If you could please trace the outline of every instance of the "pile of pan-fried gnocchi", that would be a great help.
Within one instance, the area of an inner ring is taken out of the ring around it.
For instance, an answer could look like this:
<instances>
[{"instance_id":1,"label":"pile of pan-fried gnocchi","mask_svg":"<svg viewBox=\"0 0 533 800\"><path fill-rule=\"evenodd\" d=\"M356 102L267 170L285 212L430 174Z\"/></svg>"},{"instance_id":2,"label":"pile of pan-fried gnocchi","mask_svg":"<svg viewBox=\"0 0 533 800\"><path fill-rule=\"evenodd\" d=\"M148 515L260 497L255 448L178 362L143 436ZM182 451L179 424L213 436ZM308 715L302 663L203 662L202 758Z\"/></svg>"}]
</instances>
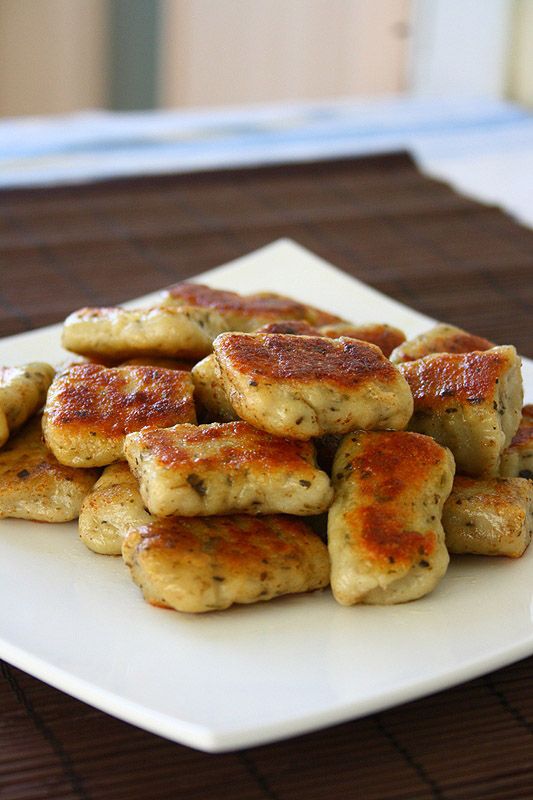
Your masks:
<instances>
[{"instance_id":1,"label":"pile of pan-fried gnocchi","mask_svg":"<svg viewBox=\"0 0 533 800\"><path fill-rule=\"evenodd\" d=\"M431 591L446 573L450 552L520 557L532 538L533 514L533 406L523 407L520 361L513 346L502 346L443 324L408 342L398 329L382 324L356 325L278 294L239 295L193 283L179 283L163 293L158 304L146 309L84 308L67 317L63 331L63 347L83 358L56 371L45 363L1 370L0 383L0 516L51 522L79 519L80 539L95 553L121 555L149 603L188 612L201 612L329 586L340 604L388 604L413 600ZM316 531L327 513L327 543Z\"/></svg>"}]
</instances>

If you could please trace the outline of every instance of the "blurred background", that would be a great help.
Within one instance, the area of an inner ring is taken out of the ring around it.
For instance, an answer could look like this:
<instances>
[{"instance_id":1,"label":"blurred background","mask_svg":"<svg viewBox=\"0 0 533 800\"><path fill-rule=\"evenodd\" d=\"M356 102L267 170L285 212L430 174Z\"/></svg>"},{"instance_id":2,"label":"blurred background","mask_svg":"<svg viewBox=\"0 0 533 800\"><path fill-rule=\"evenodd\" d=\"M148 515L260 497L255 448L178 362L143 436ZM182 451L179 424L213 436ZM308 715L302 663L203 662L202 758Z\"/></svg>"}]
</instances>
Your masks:
<instances>
[{"instance_id":1,"label":"blurred background","mask_svg":"<svg viewBox=\"0 0 533 800\"><path fill-rule=\"evenodd\" d=\"M87 109L132 110L235 105L253 103L394 95L437 96L470 96L512 100L533 106L533 0L0 0L0 117L59 114Z\"/></svg>"}]
</instances>

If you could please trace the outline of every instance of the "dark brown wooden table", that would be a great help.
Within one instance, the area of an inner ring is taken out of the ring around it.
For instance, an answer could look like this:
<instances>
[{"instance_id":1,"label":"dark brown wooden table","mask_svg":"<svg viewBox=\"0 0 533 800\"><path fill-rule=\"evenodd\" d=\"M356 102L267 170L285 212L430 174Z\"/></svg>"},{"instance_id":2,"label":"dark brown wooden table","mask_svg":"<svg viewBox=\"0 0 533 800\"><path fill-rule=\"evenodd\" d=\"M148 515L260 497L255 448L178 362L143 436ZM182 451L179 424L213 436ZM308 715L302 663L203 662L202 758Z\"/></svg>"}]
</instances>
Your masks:
<instances>
[{"instance_id":1,"label":"dark brown wooden table","mask_svg":"<svg viewBox=\"0 0 533 800\"><path fill-rule=\"evenodd\" d=\"M118 181L51 189L5 191L0 194L0 336L57 322L79 305L113 304L194 275L287 235L363 281L428 315L456 324L501 343L514 343L523 354L532 357L531 316L533 305L533 234L497 208L480 205L421 175L406 153L380 157ZM453 689L373 716L282 742L221 755L207 755L167 741L112 718L3 663L0 675L0 800L161 800L165 798L263 800L422 800L429 797L450 800L533 799L533 657Z\"/></svg>"}]
</instances>

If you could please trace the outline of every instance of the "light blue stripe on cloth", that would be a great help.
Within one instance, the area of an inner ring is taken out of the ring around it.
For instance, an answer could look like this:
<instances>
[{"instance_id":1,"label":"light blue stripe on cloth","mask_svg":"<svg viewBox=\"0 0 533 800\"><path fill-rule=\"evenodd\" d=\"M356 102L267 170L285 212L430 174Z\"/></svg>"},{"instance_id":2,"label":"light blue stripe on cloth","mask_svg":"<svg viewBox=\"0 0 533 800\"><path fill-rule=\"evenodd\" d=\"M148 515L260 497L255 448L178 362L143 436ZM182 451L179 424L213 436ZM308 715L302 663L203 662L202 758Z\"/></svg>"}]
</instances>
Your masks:
<instances>
[{"instance_id":1,"label":"light blue stripe on cloth","mask_svg":"<svg viewBox=\"0 0 533 800\"><path fill-rule=\"evenodd\" d=\"M395 98L374 101L346 100L332 102L249 107L242 109L129 113L91 112L53 118L6 120L0 123L0 187L7 187L56 184L116 177L255 164L278 163L409 149L421 157L455 158L486 153L533 150L533 119L526 111L512 104L491 100Z\"/></svg>"},{"instance_id":2,"label":"light blue stripe on cloth","mask_svg":"<svg viewBox=\"0 0 533 800\"><path fill-rule=\"evenodd\" d=\"M349 136L356 138L429 134L443 135L449 132L492 130L528 121L529 115L518 107L501 103L463 104L447 104L410 101L390 101L384 103L298 107L273 107L269 109L211 113L161 112L139 114L98 112L39 120L17 120L0 123L0 158L11 156L28 157L58 152L75 153L112 149L143 148L173 142L180 146L192 143L215 147L226 141L248 141L252 139L256 142L307 140L319 137L329 139Z\"/></svg>"}]
</instances>

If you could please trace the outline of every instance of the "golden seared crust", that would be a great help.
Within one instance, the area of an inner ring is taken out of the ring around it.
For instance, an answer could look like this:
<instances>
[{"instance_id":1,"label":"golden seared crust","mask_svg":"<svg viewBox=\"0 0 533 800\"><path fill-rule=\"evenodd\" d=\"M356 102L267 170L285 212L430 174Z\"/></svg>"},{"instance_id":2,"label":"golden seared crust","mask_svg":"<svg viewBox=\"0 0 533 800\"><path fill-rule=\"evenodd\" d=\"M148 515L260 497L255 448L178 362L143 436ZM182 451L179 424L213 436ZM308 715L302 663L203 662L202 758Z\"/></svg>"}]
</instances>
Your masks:
<instances>
[{"instance_id":1,"label":"golden seared crust","mask_svg":"<svg viewBox=\"0 0 533 800\"><path fill-rule=\"evenodd\" d=\"M304 320L316 326L340 320L336 316L275 293L265 292L244 296L234 292L214 289L201 284L183 282L170 287L165 293L163 303L181 306L195 307L214 310L224 318L227 330L252 331L263 325L282 320Z\"/></svg>"},{"instance_id":2,"label":"golden seared crust","mask_svg":"<svg viewBox=\"0 0 533 800\"><path fill-rule=\"evenodd\" d=\"M533 404L526 404L522 409L522 420L525 424L529 425L533 425Z\"/></svg>"},{"instance_id":3,"label":"golden seared crust","mask_svg":"<svg viewBox=\"0 0 533 800\"><path fill-rule=\"evenodd\" d=\"M313 326L317 327L337 322L344 322L341 318L335 315L313 306L306 304L297 303L300 309L300 314L296 315L295 318L302 318ZM292 299L270 292L261 292L255 295L248 296L262 302L288 301L295 303ZM285 315L283 319L291 319Z\"/></svg>"},{"instance_id":4,"label":"golden seared crust","mask_svg":"<svg viewBox=\"0 0 533 800\"><path fill-rule=\"evenodd\" d=\"M384 604L403 602L418 598L432 590L445 573L448 563L441 520L442 507L451 490L454 471L452 454L429 437L407 432L361 432L346 435L340 446L333 467L335 498L328 517L328 544L331 561L331 582L334 595L341 604L369 603Z\"/></svg>"},{"instance_id":5,"label":"golden seared crust","mask_svg":"<svg viewBox=\"0 0 533 800\"><path fill-rule=\"evenodd\" d=\"M526 406L523 410L522 418L520 422L518 430L512 440L512 445L520 449L531 448L533 441L533 418L525 411L532 406Z\"/></svg>"},{"instance_id":6,"label":"golden seared crust","mask_svg":"<svg viewBox=\"0 0 533 800\"><path fill-rule=\"evenodd\" d=\"M336 339L342 337L346 337L356 339L377 345L385 356L389 357L391 351L405 340L405 334L400 330L392 326L381 323L369 323L361 325L355 325L351 323L341 322L332 323L318 327L312 325L304 321L290 320L265 325L258 329L255 333L275 333L324 337Z\"/></svg>"},{"instance_id":7,"label":"golden seared crust","mask_svg":"<svg viewBox=\"0 0 533 800\"><path fill-rule=\"evenodd\" d=\"M215 355L211 353L195 365L191 372L194 385L194 391L195 399L201 410L206 412L207 420L212 421L232 421L238 418L227 397L222 380L217 370Z\"/></svg>"},{"instance_id":8,"label":"golden seared crust","mask_svg":"<svg viewBox=\"0 0 533 800\"><path fill-rule=\"evenodd\" d=\"M134 581L140 586L147 601L155 605L195 613L226 609L234 603L243 604L265 601L281 595L311 591L327 586L329 581L329 562L326 546L301 520L280 515L257 518L241 516L192 519L177 517L157 520L127 534L123 544L123 556Z\"/></svg>"},{"instance_id":9,"label":"golden seared crust","mask_svg":"<svg viewBox=\"0 0 533 800\"><path fill-rule=\"evenodd\" d=\"M476 351L484 351L493 348L495 344L484 338L467 332L455 326L441 324L414 338L396 346L390 357L394 364L416 360L435 353L466 353Z\"/></svg>"},{"instance_id":10,"label":"golden seared crust","mask_svg":"<svg viewBox=\"0 0 533 800\"><path fill-rule=\"evenodd\" d=\"M226 325L217 313L208 309L194 308L158 307L146 309L128 309L117 307L98 308L83 308L73 313L65 320L62 337L62 344L68 350L96 359L111 359L117 361L141 357L163 357L196 360L211 352L213 338L226 329Z\"/></svg>"},{"instance_id":11,"label":"golden seared crust","mask_svg":"<svg viewBox=\"0 0 533 800\"><path fill-rule=\"evenodd\" d=\"M123 442L126 434L144 427L165 427L181 422L196 422L192 380L189 373L152 367L127 367L107 368L93 364L76 365L58 375L50 388L43 419L43 431L47 444L61 463L72 466L103 466L123 458Z\"/></svg>"},{"instance_id":12,"label":"golden seared crust","mask_svg":"<svg viewBox=\"0 0 533 800\"><path fill-rule=\"evenodd\" d=\"M155 458L167 467L204 467L208 469L219 468L221 456L228 469L241 469L260 462L261 469L266 471L284 466L291 470L305 469L310 475L313 471L314 449L310 442L298 442L273 436L257 429L242 420L228 423L215 423L207 425L177 425L172 428L140 431L134 438L149 447Z\"/></svg>"},{"instance_id":13,"label":"golden seared crust","mask_svg":"<svg viewBox=\"0 0 533 800\"><path fill-rule=\"evenodd\" d=\"M383 323L369 323L358 325L354 325L350 323L335 323L337 324L326 325L320 328L319 335L326 336L332 338L347 337L360 340L374 344L378 346L384 355L388 358L393 350L406 340L404 332L397 328Z\"/></svg>"},{"instance_id":14,"label":"golden seared crust","mask_svg":"<svg viewBox=\"0 0 533 800\"><path fill-rule=\"evenodd\" d=\"M393 382L398 372L384 359L378 348L370 347L365 343L343 338L339 340L330 341L326 338L317 336L298 336L278 334L250 334L226 333L217 338L217 358L225 357L236 369L244 371L254 379L292 380L302 382L324 381L342 389L352 388L372 379L376 376L385 381Z\"/></svg>"},{"instance_id":15,"label":"golden seared crust","mask_svg":"<svg viewBox=\"0 0 533 800\"><path fill-rule=\"evenodd\" d=\"M186 361L167 358L149 357L138 357L129 359L121 363L119 366L149 366L190 372L192 369L195 363L194 361Z\"/></svg>"},{"instance_id":16,"label":"golden seared crust","mask_svg":"<svg viewBox=\"0 0 533 800\"><path fill-rule=\"evenodd\" d=\"M4 411L0 407L0 447L2 447L9 438L10 433L8 424L6 416Z\"/></svg>"},{"instance_id":17,"label":"golden seared crust","mask_svg":"<svg viewBox=\"0 0 533 800\"><path fill-rule=\"evenodd\" d=\"M305 308L302 304L277 294L257 295L242 296L235 292L213 289L205 285L186 282L182 282L169 287L165 295L165 302L183 306L213 309L224 318L227 330L253 330L261 325L278 320L304 318Z\"/></svg>"},{"instance_id":18,"label":"golden seared crust","mask_svg":"<svg viewBox=\"0 0 533 800\"><path fill-rule=\"evenodd\" d=\"M320 336L326 334L321 334L320 329L302 320L284 320L286 321L275 322L261 326L255 333L264 333L266 334L273 333L314 336Z\"/></svg>"},{"instance_id":19,"label":"golden seared crust","mask_svg":"<svg viewBox=\"0 0 533 800\"><path fill-rule=\"evenodd\" d=\"M220 376L228 399L238 416L256 426L277 435L305 439L331 433L343 433L358 428L403 428L407 423L412 411L412 398L408 386L396 368L383 355L378 346L346 338L334 340L328 338L279 334L225 333L215 339L214 350Z\"/></svg>"},{"instance_id":20,"label":"golden seared crust","mask_svg":"<svg viewBox=\"0 0 533 800\"><path fill-rule=\"evenodd\" d=\"M44 404L47 392L54 376L54 369L47 363L35 362L17 367L0 367L0 446L4 444L10 434L22 426L27 419L38 411Z\"/></svg>"},{"instance_id":21,"label":"golden seared crust","mask_svg":"<svg viewBox=\"0 0 533 800\"><path fill-rule=\"evenodd\" d=\"M81 539L87 547L97 553L109 555L120 555L123 539L129 530L151 521L152 517L145 508L140 494L137 481L126 463L121 462L107 467L83 502L79 517L79 531Z\"/></svg>"},{"instance_id":22,"label":"golden seared crust","mask_svg":"<svg viewBox=\"0 0 533 800\"><path fill-rule=\"evenodd\" d=\"M480 404L493 399L496 392L497 382L502 372L508 364L509 354L502 348L495 348L489 352L474 352L463 355L442 354L402 365L402 372L406 376L418 406L431 411L446 406L450 398L460 403Z\"/></svg>"},{"instance_id":23,"label":"golden seared crust","mask_svg":"<svg viewBox=\"0 0 533 800\"><path fill-rule=\"evenodd\" d=\"M504 448L509 445L518 427L523 396L520 361L513 346L501 346L487 351L462 354L435 354L412 362L400 363L398 367L408 382L414 398L414 414L409 424L410 429L433 436L438 441L452 450L459 471L475 476L496 476L499 470L500 460Z\"/></svg>"},{"instance_id":24,"label":"golden seared crust","mask_svg":"<svg viewBox=\"0 0 533 800\"><path fill-rule=\"evenodd\" d=\"M533 482L520 478L498 478L481 480L462 476L456 476L452 492L444 507L443 516L443 524L446 534L446 543L450 552L513 557L520 557L525 551L531 540L533 529Z\"/></svg>"},{"instance_id":25,"label":"golden seared crust","mask_svg":"<svg viewBox=\"0 0 533 800\"><path fill-rule=\"evenodd\" d=\"M91 469L80 470L61 465L48 450L42 441L40 416L36 416L26 424L22 430L12 438L0 453L0 518L8 517L47 522L64 522L77 518L83 500L89 492L98 477L98 471Z\"/></svg>"},{"instance_id":26,"label":"golden seared crust","mask_svg":"<svg viewBox=\"0 0 533 800\"><path fill-rule=\"evenodd\" d=\"M185 516L228 514L242 512L253 514L288 513L300 515L319 514L328 508L333 496L328 476L315 466L313 445L309 442L297 442L272 436L243 422L239 422L194 426L185 424L162 430L146 430L127 436L125 448L128 463L139 481L141 493L146 506L152 514L164 516L174 514Z\"/></svg>"},{"instance_id":27,"label":"golden seared crust","mask_svg":"<svg viewBox=\"0 0 533 800\"><path fill-rule=\"evenodd\" d=\"M525 405L522 410L522 416L519 427L510 444L504 451L501 458L500 469L500 475L506 477L517 477L533 479L533 405Z\"/></svg>"}]
</instances>

